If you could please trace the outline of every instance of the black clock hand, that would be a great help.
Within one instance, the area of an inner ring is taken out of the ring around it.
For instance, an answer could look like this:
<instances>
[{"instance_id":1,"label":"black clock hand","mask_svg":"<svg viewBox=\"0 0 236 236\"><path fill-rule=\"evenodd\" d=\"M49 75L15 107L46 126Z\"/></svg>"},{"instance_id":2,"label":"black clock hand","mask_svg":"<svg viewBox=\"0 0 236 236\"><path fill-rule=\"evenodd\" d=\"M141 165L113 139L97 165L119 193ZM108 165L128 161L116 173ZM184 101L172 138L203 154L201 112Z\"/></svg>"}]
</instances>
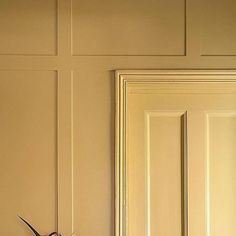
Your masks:
<instances>
[{"instance_id":1,"label":"black clock hand","mask_svg":"<svg viewBox=\"0 0 236 236\"><path fill-rule=\"evenodd\" d=\"M41 236L28 222L20 216L18 214L18 216L30 229L34 232L35 236Z\"/></svg>"}]
</instances>

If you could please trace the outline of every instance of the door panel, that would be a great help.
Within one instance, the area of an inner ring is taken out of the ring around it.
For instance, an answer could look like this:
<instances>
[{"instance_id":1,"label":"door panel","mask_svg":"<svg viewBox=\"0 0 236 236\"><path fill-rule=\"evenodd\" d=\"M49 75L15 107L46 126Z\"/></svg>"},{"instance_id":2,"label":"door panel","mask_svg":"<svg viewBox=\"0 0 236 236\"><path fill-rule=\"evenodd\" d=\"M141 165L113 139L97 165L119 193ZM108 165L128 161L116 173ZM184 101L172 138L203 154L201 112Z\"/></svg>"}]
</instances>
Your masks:
<instances>
[{"instance_id":1,"label":"door panel","mask_svg":"<svg viewBox=\"0 0 236 236\"><path fill-rule=\"evenodd\" d=\"M236 152L236 113L228 113L223 112L221 113L209 113L207 119L207 140L208 144L207 160L207 206L208 208L207 215L209 235L215 236L226 235L231 236L235 235L235 229L236 207L235 201L236 197L236 176L235 172L236 160L235 156Z\"/></svg>"},{"instance_id":2,"label":"door panel","mask_svg":"<svg viewBox=\"0 0 236 236\"><path fill-rule=\"evenodd\" d=\"M146 112L144 117L142 113L130 113L130 127L136 133L130 139L128 166L128 172L129 218L132 219L129 224L129 235L138 235L142 232L148 235L152 234L156 235L181 235L182 228L183 214L184 207L182 207L184 186L183 180L184 164L184 148L183 144L184 120L185 112L155 112L157 113ZM173 227L165 227L166 222L173 223ZM160 209L159 211L151 210L153 209ZM141 157L140 153L145 153Z\"/></svg>"},{"instance_id":3,"label":"door panel","mask_svg":"<svg viewBox=\"0 0 236 236\"><path fill-rule=\"evenodd\" d=\"M150 219L150 233L153 235L181 235L182 215L182 163L184 156L182 156L182 126L182 119L183 113L168 112L149 114L149 125L147 132L149 133L149 137L147 137L147 157L149 160L147 172L147 184L150 204L147 207ZM165 227L167 222L173 226L171 227ZM158 211L154 209L159 209Z\"/></svg>"}]
</instances>

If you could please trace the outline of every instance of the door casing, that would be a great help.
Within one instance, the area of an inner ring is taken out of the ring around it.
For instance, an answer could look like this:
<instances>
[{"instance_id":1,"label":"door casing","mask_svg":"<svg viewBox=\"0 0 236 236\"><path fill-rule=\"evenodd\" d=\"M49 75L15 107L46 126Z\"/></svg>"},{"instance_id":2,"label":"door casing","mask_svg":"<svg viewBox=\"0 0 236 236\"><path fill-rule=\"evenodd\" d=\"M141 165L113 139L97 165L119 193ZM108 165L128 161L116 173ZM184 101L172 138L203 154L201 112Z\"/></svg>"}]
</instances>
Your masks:
<instances>
[{"instance_id":1,"label":"door casing","mask_svg":"<svg viewBox=\"0 0 236 236\"><path fill-rule=\"evenodd\" d=\"M116 236L127 236L126 227L127 229L127 206L126 201L127 197L126 186L127 182L126 175L126 159L127 155L126 151L127 137L127 101L128 87L133 86L133 87L138 86L138 89L147 89L147 85L156 84L155 89L158 89L158 84L162 83L191 84L209 84L213 84L215 85L214 89L223 93L225 91L232 93L236 93L236 71L234 70L120 70L116 72L116 131L115 156L116 160L115 195L116 225ZM184 220L185 228L184 236L188 236L188 214L187 212ZM186 187L186 205L188 202L188 191ZM196 91L191 90L192 93L197 92L198 88L196 86ZM229 83L235 85L235 86L228 86ZM207 231L205 235L210 236ZM186 211L188 211L188 206L186 206Z\"/></svg>"}]
</instances>

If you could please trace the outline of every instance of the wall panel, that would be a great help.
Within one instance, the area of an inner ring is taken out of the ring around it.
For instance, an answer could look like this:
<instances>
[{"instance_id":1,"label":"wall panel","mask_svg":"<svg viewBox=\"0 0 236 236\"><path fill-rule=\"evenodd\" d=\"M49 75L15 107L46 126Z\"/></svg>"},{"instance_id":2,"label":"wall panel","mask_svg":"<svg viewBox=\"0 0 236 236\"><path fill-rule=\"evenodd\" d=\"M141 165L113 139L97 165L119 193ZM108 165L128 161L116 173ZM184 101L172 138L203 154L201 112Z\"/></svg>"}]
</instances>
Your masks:
<instances>
[{"instance_id":1,"label":"wall panel","mask_svg":"<svg viewBox=\"0 0 236 236\"><path fill-rule=\"evenodd\" d=\"M235 28L236 17L235 13L236 3L234 0L216 0L214 1L210 0L205 1L201 1L200 9L201 7L201 55L213 55L218 56L227 55L236 55L236 26Z\"/></svg>"},{"instance_id":2,"label":"wall panel","mask_svg":"<svg viewBox=\"0 0 236 236\"><path fill-rule=\"evenodd\" d=\"M72 8L73 32L73 54L76 55L185 55L185 0L163 0L155 1L151 0L145 1L136 1L132 0L128 1L108 1L110 0L103 1L95 0L91 1L77 0L73 0Z\"/></svg>"},{"instance_id":3,"label":"wall panel","mask_svg":"<svg viewBox=\"0 0 236 236\"><path fill-rule=\"evenodd\" d=\"M234 41L236 33L234 28L234 2L229 0L225 1L173 0L124 1L46 0L0 0L0 108L1 132L0 181L1 199L7 199L10 207L5 206L6 201L0 202L0 235L31 235L18 221L14 213L19 212L33 223L43 234L56 227L55 185L56 157L55 150L56 146L55 125L56 79L54 70L59 71L58 92L58 123L59 195L59 214L58 225L63 236L69 236L73 230L79 236L114 236L114 230L114 113L114 69L187 69L200 68L207 69L236 69L235 53ZM39 207L39 212L32 210L39 201L46 204L45 208ZM34 182L41 185L41 175L47 180L36 192ZM197 14L199 9L203 11L203 16ZM202 57L201 54L212 55L214 56ZM25 118L21 116L28 110ZM26 167L25 162L29 163L30 168ZM36 196L37 191L43 194Z\"/></svg>"},{"instance_id":4,"label":"wall panel","mask_svg":"<svg viewBox=\"0 0 236 236\"><path fill-rule=\"evenodd\" d=\"M1 225L0 230L2 235L30 235L26 227L17 220L17 213L28 220L43 234L57 229L57 213L58 209L57 204L57 107L57 80L56 73L52 71L1 71L0 74L0 145L0 160L1 164L0 179L0 187L1 191L0 200L0 211Z\"/></svg>"},{"instance_id":5,"label":"wall panel","mask_svg":"<svg viewBox=\"0 0 236 236\"><path fill-rule=\"evenodd\" d=\"M1 0L0 3L0 55L55 55L57 52L57 0L47 0L38 1L30 0L24 0L20 1L16 0Z\"/></svg>"},{"instance_id":6,"label":"wall panel","mask_svg":"<svg viewBox=\"0 0 236 236\"><path fill-rule=\"evenodd\" d=\"M76 120L78 129L76 136L79 142L73 144L77 150L77 154L74 158L74 201L76 205L74 209L74 226L75 232L79 235L88 235L92 236L101 235L105 235L109 236L114 234L114 155L114 137L113 133L114 125L114 115L113 111L114 97L114 81L112 80L113 72L105 72L102 70L85 70L81 69L73 72L75 81L77 81L77 86L78 100L75 101L75 104L78 108L78 116Z\"/></svg>"}]
</instances>

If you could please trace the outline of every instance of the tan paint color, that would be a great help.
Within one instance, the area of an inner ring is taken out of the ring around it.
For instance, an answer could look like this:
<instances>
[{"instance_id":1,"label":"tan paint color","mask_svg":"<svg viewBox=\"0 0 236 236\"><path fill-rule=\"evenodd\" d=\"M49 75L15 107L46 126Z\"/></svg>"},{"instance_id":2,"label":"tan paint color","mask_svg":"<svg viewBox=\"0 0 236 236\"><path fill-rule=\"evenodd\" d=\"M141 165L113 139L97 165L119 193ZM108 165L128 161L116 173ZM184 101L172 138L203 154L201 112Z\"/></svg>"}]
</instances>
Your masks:
<instances>
[{"instance_id":1,"label":"tan paint color","mask_svg":"<svg viewBox=\"0 0 236 236\"><path fill-rule=\"evenodd\" d=\"M66 236L74 232L82 236L114 236L114 230L114 118L114 83L114 70L119 69L218 69L236 68L235 56L226 56L235 54L235 15L226 13L232 10L233 3L228 4L224 1L217 1L220 8L213 4L203 13L208 16L206 27L213 30L202 35L201 28L205 21L201 22L201 9L205 8L205 2L196 0L149 1L124 1L119 4L114 1L54 0L0 0L0 69L1 91L0 95L1 107L0 173L5 177L0 179L1 192L6 188L5 195L0 194L0 231L2 235L31 235L17 219L15 215L20 212L44 233L57 228ZM42 179L41 175L34 176L38 169L37 165L44 169L45 180L38 198L23 190L36 183L41 183ZM219 23L211 19L218 15L226 14L225 22L221 24L222 32L227 31L227 37L216 31ZM37 158L34 163L23 165L24 161L31 160L32 155ZM11 182L12 174L23 186ZM18 146L19 153L13 153L14 144ZM206 52L217 56L200 56ZM12 103L17 104L17 109L10 109ZM32 149L24 148L27 143L31 144ZM11 201L7 209L5 205L6 200ZM40 199L45 207L37 205ZM26 172L31 169L33 178ZM202 49L201 42L204 38L205 45ZM25 114L25 124L20 114ZM12 196L20 191L21 196ZM13 169L7 172L10 165ZM14 132L19 128L22 132ZM27 137L23 131L29 132ZM40 127L33 125L37 122ZM15 94L16 89L21 92ZM42 99L40 93L44 94Z\"/></svg>"}]
</instances>

